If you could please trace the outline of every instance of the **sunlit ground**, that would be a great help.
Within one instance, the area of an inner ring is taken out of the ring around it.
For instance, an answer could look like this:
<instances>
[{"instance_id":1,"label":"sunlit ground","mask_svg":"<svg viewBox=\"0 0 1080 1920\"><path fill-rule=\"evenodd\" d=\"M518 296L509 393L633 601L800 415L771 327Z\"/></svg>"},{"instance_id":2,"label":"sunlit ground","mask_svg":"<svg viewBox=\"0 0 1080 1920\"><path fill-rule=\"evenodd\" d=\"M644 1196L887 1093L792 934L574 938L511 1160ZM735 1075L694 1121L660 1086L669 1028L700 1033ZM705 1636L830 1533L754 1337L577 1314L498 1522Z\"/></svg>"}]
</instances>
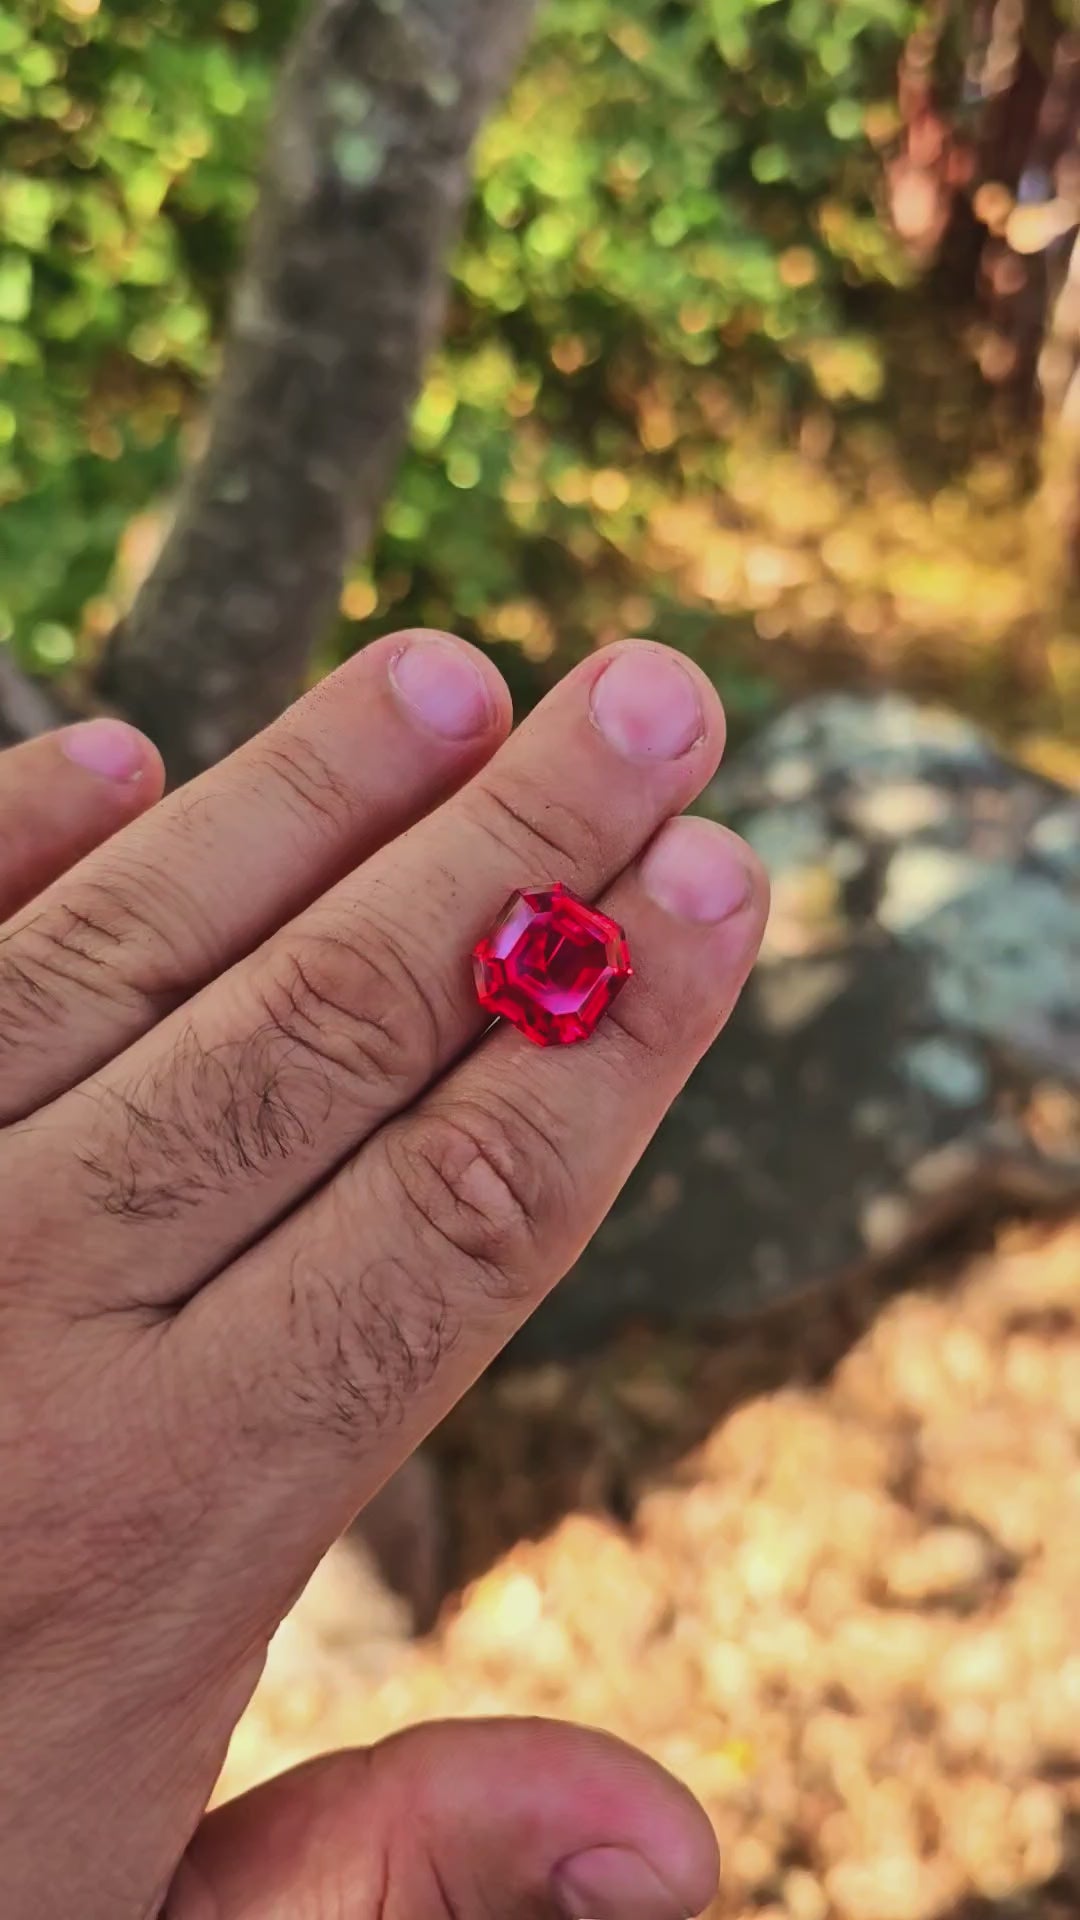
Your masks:
<instances>
[{"instance_id":1,"label":"sunlit ground","mask_svg":"<svg viewBox=\"0 0 1080 1920\"><path fill-rule=\"evenodd\" d=\"M369 1740L424 1716L513 1711L563 1714L605 1726L645 1746L692 1785L708 1806L722 1843L726 1875L715 1918L753 1913L761 1920L1062 1920L1080 1904L1080 1227L1006 1227L984 1245L925 1266L903 1286L792 1309L722 1345L636 1335L591 1362L504 1373L477 1388L439 1435L457 1572L463 1582L429 1639L409 1645L401 1611L348 1549L339 1549L277 1639L263 1686L234 1740L224 1785L233 1791L321 1747Z\"/></svg>"},{"instance_id":2,"label":"sunlit ground","mask_svg":"<svg viewBox=\"0 0 1080 1920\"><path fill-rule=\"evenodd\" d=\"M1027 763L1072 785L1080 779L1080 649L1069 530L1080 456L1040 433L1013 396L985 384L974 362L963 315L941 311L923 293L890 296L873 322L872 344L824 339L808 351L822 398L819 405L793 407L751 367L654 370L628 367L618 396L622 419L617 457L608 464L567 456L535 413L529 384L504 396L517 425L504 509L527 558L536 539L535 559L505 598L494 594L467 616L468 630L520 653L545 676L585 646L635 632L671 640L697 654L727 694L737 732L753 727L772 702L827 685L897 685L948 702L975 718ZM379 566L356 575L343 593L343 612L357 639L419 612L454 625L454 607L423 603L413 573L395 566L385 542ZM885 382L872 405L852 404L862 376ZM540 529L558 526L562 552L555 566L540 543Z\"/></svg>"},{"instance_id":3,"label":"sunlit ground","mask_svg":"<svg viewBox=\"0 0 1080 1920\"><path fill-rule=\"evenodd\" d=\"M521 541L523 559L511 590L470 606L443 604L421 571L397 564L392 537L345 584L339 636L320 662L413 619L445 625L500 647L502 664L516 654L539 688L583 648L634 632L668 640L697 654L727 697L737 738L753 728L777 702L825 686L899 686L948 703L978 720L1024 763L1071 786L1080 782L1080 605L1069 582L1069 522L1080 459L1040 438L1013 398L983 383L955 315L936 316L931 302L892 295L873 349L887 386L874 408L847 405L860 370L852 341L822 341L813 354L818 385L836 387L836 403L791 409L768 382L705 368L688 384L686 371L642 373L620 396L624 414L617 463L567 458L534 410L530 382L500 396L514 422L514 446L503 498L508 542ZM169 517L161 505L129 522L111 588L84 610L84 643L92 658L153 559ZM548 524L560 527L558 556L540 538ZM468 527L469 489L462 490L456 512Z\"/></svg>"}]
</instances>

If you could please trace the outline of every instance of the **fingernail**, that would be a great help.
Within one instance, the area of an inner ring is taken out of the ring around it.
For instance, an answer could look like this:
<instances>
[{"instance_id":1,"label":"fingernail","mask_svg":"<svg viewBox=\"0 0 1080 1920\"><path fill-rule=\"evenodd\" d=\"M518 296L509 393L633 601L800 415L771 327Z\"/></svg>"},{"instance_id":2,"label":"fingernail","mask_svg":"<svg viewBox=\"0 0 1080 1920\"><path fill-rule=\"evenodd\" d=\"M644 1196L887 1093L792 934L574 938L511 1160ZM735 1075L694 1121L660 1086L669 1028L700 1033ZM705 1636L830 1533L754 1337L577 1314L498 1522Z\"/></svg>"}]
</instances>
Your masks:
<instances>
[{"instance_id":1,"label":"fingernail","mask_svg":"<svg viewBox=\"0 0 1080 1920\"><path fill-rule=\"evenodd\" d=\"M675 759L688 750L704 734L704 719L698 690L688 671L672 652L638 644L621 650L594 684L591 702L592 717L601 734L621 753L632 759Z\"/></svg>"},{"instance_id":2,"label":"fingernail","mask_svg":"<svg viewBox=\"0 0 1080 1920\"><path fill-rule=\"evenodd\" d=\"M485 732L492 723L495 711L482 675L468 655L447 640L427 635L411 639L391 662L390 675L397 692L424 727L444 738L462 742Z\"/></svg>"},{"instance_id":3,"label":"fingernail","mask_svg":"<svg viewBox=\"0 0 1080 1920\"><path fill-rule=\"evenodd\" d=\"M752 893L751 870L736 839L714 823L692 816L670 821L660 832L643 859L640 876L646 892L667 912L683 920L707 924L723 921L746 905Z\"/></svg>"},{"instance_id":4,"label":"fingernail","mask_svg":"<svg viewBox=\"0 0 1080 1920\"><path fill-rule=\"evenodd\" d=\"M69 761L85 770L116 783L126 783L141 775L145 764L145 750L141 735L123 722L106 718L101 718L79 723L65 729L58 736L61 752Z\"/></svg>"},{"instance_id":5,"label":"fingernail","mask_svg":"<svg viewBox=\"0 0 1080 1920\"><path fill-rule=\"evenodd\" d=\"M626 1847L597 1847L563 1862L553 1876L553 1891L567 1920L689 1920L687 1907L644 1857Z\"/></svg>"}]
</instances>

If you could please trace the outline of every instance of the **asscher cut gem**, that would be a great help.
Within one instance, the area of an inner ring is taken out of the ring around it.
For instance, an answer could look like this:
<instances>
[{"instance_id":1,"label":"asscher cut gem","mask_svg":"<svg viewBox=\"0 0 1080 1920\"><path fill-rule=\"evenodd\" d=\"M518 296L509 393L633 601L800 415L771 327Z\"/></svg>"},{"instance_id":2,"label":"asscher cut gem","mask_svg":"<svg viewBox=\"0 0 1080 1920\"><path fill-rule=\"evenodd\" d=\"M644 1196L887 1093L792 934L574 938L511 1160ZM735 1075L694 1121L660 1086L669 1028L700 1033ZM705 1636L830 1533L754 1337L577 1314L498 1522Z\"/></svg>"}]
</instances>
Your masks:
<instances>
[{"instance_id":1,"label":"asscher cut gem","mask_svg":"<svg viewBox=\"0 0 1080 1920\"><path fill-rule=\"evenodd\" d=\"M568 1045L588 1038L633 972L624 931L611 919L578 898L560 883L549 888L515 892L490 932L474 950L474 970L480 1003L489 1013L506 1018L538 1045Z\"/></svg>"}]
</instances>

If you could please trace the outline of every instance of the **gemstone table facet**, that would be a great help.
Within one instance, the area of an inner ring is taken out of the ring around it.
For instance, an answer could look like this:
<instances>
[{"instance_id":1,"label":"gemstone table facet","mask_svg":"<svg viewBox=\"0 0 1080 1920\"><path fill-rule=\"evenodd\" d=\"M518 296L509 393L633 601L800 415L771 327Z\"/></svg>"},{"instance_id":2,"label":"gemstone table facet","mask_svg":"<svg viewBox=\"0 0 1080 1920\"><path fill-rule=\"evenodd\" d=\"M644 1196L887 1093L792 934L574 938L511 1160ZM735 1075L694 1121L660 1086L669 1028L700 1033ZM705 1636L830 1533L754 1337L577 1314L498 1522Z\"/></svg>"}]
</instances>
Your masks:
<instances>
[{"instance_id":1,"label":"gemstone table facet","mask_svg":"<svg viewBox=\"0 0 1080 1920\"><path fill-rule=\"evenodd\" d=\"M490 932L474 950L474 970L480 1003L489 1013L507 1018L539 1046L570 1044L589 1037L633 971L625 935L614 921L558 884L549 888L515 892Z\"/></svg>"}]
</instances>

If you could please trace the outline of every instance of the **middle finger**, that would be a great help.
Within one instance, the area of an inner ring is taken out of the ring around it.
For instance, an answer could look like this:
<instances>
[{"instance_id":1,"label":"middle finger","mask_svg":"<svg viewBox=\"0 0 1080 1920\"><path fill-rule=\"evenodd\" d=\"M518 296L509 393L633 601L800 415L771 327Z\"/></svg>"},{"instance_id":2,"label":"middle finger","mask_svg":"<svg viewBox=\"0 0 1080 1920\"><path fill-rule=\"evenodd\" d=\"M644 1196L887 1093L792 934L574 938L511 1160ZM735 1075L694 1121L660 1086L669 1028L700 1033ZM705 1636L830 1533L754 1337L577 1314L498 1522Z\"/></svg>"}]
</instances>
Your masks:
<instances>
[{"instance_id":1,"label":"middle finger","mask_svg":"<svg viewBox=\"0 0 1080 1920\"><path fill-rule=\"evenodd\" d=\"M86 1085L57 1104L34 1128L38 1190L61 1195L36 1231L78 1240L78 1304L166 1304L189 1293L306 1194L391 1115L403 1109L476 1037L484 1024L471 982L470 951L513 888L562 881L588 898L601 890L709 779L721 754L723 727L719 702L703 674L667 649L634 642L596 655L565 679L480 775L435 814L379 853L251 956ZM153 1271L140 1258L139 1232L155 1227ZM53 1183L42 1169L43 1149L67 1175Z\"/></svg>"}]
</instances>

